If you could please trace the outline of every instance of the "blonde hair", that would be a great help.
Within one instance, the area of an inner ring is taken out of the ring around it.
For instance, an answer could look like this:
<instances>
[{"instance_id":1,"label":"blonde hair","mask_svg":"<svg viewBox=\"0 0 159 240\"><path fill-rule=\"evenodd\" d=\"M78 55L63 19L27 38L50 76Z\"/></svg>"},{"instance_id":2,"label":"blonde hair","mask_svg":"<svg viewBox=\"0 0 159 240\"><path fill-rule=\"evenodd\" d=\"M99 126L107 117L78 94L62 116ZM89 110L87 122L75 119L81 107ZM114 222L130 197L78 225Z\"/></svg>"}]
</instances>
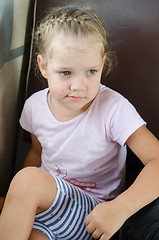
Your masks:
<instances>
[{"instance_id":1,"label":"blonde hair","mask_svg":"<svg viewBox=\"0 0 159 240\"><path fill-rule=\"evenodd\" d=\"M51 9L37 27L34 37L36 49L35 53L36 57L40 54L45 58L47 58L48 54L49 45L53 35L60 32L71 35L76 36L87 37L91 34L94 34L98 38L99 42L101 41L102 56L105 57L106 74L109 74L111 72L113 63L113 55L110 49L108 41L108 35L100 19L95 12L95 11L90 9L72 6L68 6L64 7L58 7Z\"/></svg>"}]
</instances>

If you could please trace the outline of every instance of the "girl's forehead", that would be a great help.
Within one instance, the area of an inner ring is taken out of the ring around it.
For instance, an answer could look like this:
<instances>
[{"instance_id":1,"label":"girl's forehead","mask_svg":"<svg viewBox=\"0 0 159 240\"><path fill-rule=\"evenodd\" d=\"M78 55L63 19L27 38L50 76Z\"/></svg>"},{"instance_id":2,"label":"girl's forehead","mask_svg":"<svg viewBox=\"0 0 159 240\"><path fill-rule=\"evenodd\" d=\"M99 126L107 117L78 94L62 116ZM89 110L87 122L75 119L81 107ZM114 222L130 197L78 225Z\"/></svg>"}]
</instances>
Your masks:
<instances>
[{"instance_id":1,"label":"girl's forehead","mask_svg":"<svg viewBox=\"0 0 159 240\"><path fill-rule=\"evenodd\" d=\"M101 47L102 43L101 42L97 37L97 36L93 34L89 36L79 36L67 35L63 33L58 33L53 36L50 42L50 46L51 56L56 50L56 53L65 51L65 49L74 49L83 52L88 51L90 48L101 52Z\"/></svg>"}]
</instances>

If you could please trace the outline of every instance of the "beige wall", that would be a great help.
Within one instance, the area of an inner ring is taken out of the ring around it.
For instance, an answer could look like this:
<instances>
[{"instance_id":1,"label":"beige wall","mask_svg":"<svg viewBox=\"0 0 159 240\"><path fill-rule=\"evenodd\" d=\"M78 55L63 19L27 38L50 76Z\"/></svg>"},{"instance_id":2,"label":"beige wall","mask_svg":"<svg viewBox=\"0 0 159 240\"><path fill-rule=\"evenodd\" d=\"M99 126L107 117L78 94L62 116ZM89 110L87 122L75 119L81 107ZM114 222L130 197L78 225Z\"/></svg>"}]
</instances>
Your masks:
<instances>
[{"instance_id":1,"label":"beige wall","mask_svg":"<svg viewBox=\"0 0 159 240\"><path fill-rule=\"evenodd\" d=\"M3 67L0 71L0 196L5 192L10 181L12 176L12 172L14 157L13 155L15 150L15 143L17 139L17 128L16 130L17 122L16 110L17 108L17 101L21 69L23 56L15 56L15 58L4 64ZM18 48L24 46L24 39L26 27L26 22L29 4L30 0L14 0L14 9L13 30L11 48L10 50L13 51Z\"/></svg>"}]
</instances>

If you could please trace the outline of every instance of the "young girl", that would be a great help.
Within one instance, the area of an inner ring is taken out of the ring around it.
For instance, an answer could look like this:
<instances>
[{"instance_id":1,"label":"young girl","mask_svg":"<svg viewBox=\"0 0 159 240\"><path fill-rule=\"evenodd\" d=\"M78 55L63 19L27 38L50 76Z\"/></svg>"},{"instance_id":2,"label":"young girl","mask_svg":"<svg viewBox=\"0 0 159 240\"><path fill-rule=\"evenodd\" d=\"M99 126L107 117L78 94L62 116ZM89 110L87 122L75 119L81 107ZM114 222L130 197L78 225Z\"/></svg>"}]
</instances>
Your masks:
<instances>
[{"instance_id":1,"label":"young girl","mask_svg":"<svg viewBox=\"0 0 159 240\"><path fill-rule=\"evenodd\" d=\"M101 84L101 76L104 66L109 74L112 63L106 32L100 20L92 10L70 7L54 8L43 20L38 27L35 34L35 38L37 49L37 60L42 76L47 79L49 87L34 94L25 103L20 122L23 128L32 134L32 145L25 162L25 166L30 166L20 171L14 178L10 186L0 220L0 240L28 240L63 239L82 240L93 239L108 240L123 224L129 217L159 196L159 142L147 129L144 122L134 108L123 96ZM124 192L124 181L126 150L127 144L141 160L145 166L132 186Z\"/></svg>"}]
</instances>

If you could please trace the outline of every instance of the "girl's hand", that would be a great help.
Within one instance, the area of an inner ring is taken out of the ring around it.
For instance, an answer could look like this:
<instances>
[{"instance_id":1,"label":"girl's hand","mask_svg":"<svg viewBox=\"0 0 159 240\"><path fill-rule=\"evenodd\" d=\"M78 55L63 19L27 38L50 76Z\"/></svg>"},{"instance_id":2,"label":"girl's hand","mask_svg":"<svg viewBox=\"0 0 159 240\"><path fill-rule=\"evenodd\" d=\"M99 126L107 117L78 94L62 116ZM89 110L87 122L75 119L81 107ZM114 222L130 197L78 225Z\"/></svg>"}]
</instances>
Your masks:
<instances>
[{"instance_id":1,"label":"girl's hand","mask_svg":"<svg viewBox=\"0 0 159 240\"><path fill-rule=\"evenodd\" d=\"M91 212L87 217L86 220L87 230L91 235L92 233L93 238L103 240L109 240L120 228L128 217L126 210L123 210L123 206L122 208L119 203L119 206L115 200L111 200L113 201L98 204Z\"/></svg>"}]
</instances>

